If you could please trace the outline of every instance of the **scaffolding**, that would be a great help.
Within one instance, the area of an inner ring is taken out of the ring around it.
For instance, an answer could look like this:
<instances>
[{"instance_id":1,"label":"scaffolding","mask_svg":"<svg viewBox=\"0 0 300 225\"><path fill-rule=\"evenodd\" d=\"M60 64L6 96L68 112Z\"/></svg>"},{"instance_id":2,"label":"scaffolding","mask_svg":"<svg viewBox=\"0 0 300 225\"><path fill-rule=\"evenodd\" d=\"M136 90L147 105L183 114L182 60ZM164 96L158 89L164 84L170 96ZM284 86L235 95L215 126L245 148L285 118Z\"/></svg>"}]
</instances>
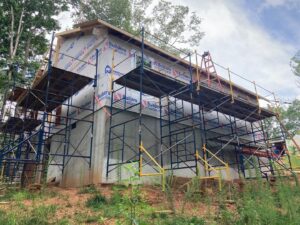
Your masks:
<instances>
[{"instance_id":1,"label":"scaffolding","mask_svg":"<svg viewBox=\"0 0 300 225\"><path fill-rule=\"evenodd\" d=\"M145 41L145 37L160 40L143 29L135 35L129 36L123 34L117 37L134 47L128 56L116 63L115 50L112 51L111 68L109 75L110 88L109 86L110 101L109 112L105 107L101 107L109 118L109 125L106 161L106 178L114 173L121 178L122 166L130 163L136 166L140 177L160 176L164 184L166 172L182 171L191 176L196 176L202 179L217 179L221 188L221 179L232 179L231 171L236 170L240 177L252 178L253 171L259 171L259 175L267 179L277 175L281 170L293 173L285 143L286 131L276 112L261 106L260 101L273 102L259 94L259 90L265 90L268 96L274 94L253 82L243 78L249 84L253 86L254 91L249 91L235 84L233 77L241 77L230 70L219 65L213 61L209 51L200 56L195 50L194 54L172 49L180 55L175 57ZM95 94L98 72L98 50L95 51L95 63L81 60L53 50L53 38L51 44L48 62L37 74L33 84L28 87L13 86L11 91L4 103L4 109L2 115L0 127L2 136L0 154L1 179L17 182L29 183L36 180L37 174L45 174L49 165L59 167L63 173L70 160L75 157L85 160L91 169L95 107L95 102L101 102ZM54 52L94 68L96 77L92 78L65 70L52 65L52 56ZM180 71L170 75L165 72L170 68L154 68L147 54L151 52L162 60L169 60L171 68L180 67ZM94 89L89 104L76 105L73 99L81 89L92 85ZM87 123L87 130L81 133L82 137L72 141L72 129ZM89 150L87 154L80 154L79 147L89 134ZM228 81L218 74L217 67L222 68L228 76ZM147 111L146 102L153 101L154 114ZM117 73L117 69L124 65L128 68L125 74ZM84 117L76 117L76 111L85 111ZM288 165L282 161L285 155L288 159ZM131 95L136 95L138 99L133 99ZM202 59L199 67L198 57ZM192 63L194 56L196 64ZM136 63L131 69L132 62Z\"/></svg>"},{"instance_id":2,"label":"scaffolding","mask_svg":"<svg viewBox=\"0 0 300 225\"><path fill-rule=\"evenodd\" d=\"M182 58L173 61L172 66L179 65L184 67L189 72L188 83L176 77L167 76L161 71L152 68L151 63L145 56L145 34L152 35L141 29L140 53L135 68L117 79L112 79L109 130L106 171L107 179L110 173L128 163L137 163L141 177L143 167L153 165L151 169L160 175L162 169L166 171L173 171L183 169L187 169L201 178L221 178L231 179L230 170L237 170L240 177L252 178L253 171L259 170L260 176L268 179L282 170L293 173L290 163L289 155L285 143L286 132L282 129L282 123L278 120L277 115L273 110L261 107L260 99L270 102L266 97L259 95L257 89L267 90L251 81L245 80L255 87L253 92L233 84L231 76L240 76L226 68L222 67L228 74L228 81L219 76L216 70L217 63L213 62L209 52L199 55L195 51L196 65L192 63L192 54L180 52ZM147 119L147 113L143 105L143 99L154 98L159 104L160 135L156 133L143 122ZM139 95L139 100L133 103L128 103L130 89L135 90ZM149 161L143 162L144 149L151 149L151 158L156 160L154 164ZM144 140L150 138L157 143L150 146L143 146ZM284 164L282 159L285 155L288 159L288 165ZM201 57L201 65L199 69L197 57ZM204 170L202 175L198 164L203 166ZM134 115L129 118L126 112ZM281 150L275 152L276 147ZM274 134L274 125L277 130Z\"/></svg>"},{"instance_id":3,"label":"scaffolding","mask_svg":"<svg viewBox=\"0 0 300 225\"><path fill-rule=\"evenodd\" d=\"M79 158L86 161L91 169L93 139L95 88L97 84L98 50L95 53L96 63L84 62L95 69L95 77L92 78L61 69L52 65L52 56L55 51L53 47L54 37L53 33L48 59L46 65L42 65L36 74L35 78L30 86L22 86L14 84L10 89L8 95L3 104L3 111L0 128L2 137L0 151L0 158L1 178L3 182L19 184L23 186L37 182L45 181L48 166L57 166L63 174L66 167L72 158ZM81 106L73 102L73 98L79 91L88 86L93 86L94 88L89 104ZM82 124L86 124L87 130L82 132L81 137L77 137L77 141L72 140L72 130L78 126L82 126ZM80 153L79 147L85 138L89 138L89 149L87 154ZM76 117L76 111L85 111L86 115L82 118Z\"/></svg>"}]
</instances>

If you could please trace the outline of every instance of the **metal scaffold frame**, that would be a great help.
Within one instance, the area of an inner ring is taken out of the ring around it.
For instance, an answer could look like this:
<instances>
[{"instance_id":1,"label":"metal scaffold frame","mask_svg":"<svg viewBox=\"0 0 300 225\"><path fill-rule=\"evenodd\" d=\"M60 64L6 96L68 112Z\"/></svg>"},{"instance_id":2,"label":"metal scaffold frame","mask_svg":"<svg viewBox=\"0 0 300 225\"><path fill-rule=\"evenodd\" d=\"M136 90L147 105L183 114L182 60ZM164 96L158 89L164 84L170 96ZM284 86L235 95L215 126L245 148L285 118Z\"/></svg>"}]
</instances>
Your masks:
<instances>
[{"instance_id":1,"label":"metal scaffold frame","mask_svg":"<svg viewBox=\"0 0 300 225\"><path fill-rule=\"evenodd\" d=\"M277 99L270 100L258 93L260 88L269 95L274 94L252 81L248 80L213 61L209 51L200 56L197 52L187 53L170 46L179 56L173 56L146 41L145 37L158 42L163 41L143 29L134 35L123 34L116 37L134 46L135 50L119 62L115 62L115 49L112 53L112 65L110 75L110 108L109 112L103 106L103 110L109 117L109 126L106 168L106 178L112 172L121 169L124 164L132 163L137 166L139 176L161 176L164 184L166 172L185 169L202 179L217 179L221 188L221 178L231 179L230 170L237 170L240 177L251 178L250 171L258 169L261 176L268 179L281 171L292 172L289 156L285 143L285 137L289 135L276 112ZM54 35L52 37L47 66L38 71L32 85L26 88L14 85L4 102L0 127L1 136L0 151L0 180L15 182L21 179L24 183L29 183L36 179L37 172L46 173L49 165L59 167L63 173L71 158L80 158L86 161L91 169L92 159L95 106L95 101L100 101L95 94L97 85L99 50L95 52L96 64L59 52L55 52L95 68L95 77L91 78L52 66L53 43ZM184 75L165 74L164 67L160 69L152 69L147 53L154 54L162 60L167 59L170 63L170 67L180 67ZM90 105L78 106L73 101L73 97L82 89L93 82L93 90ZM72 129L76 128L76 124L88 124L86 132L82 132L77 144L71 141ZM122 65L127 65L133 57L136 64L132 70L119 77L115 77L116 68ZM154 99L158 106L157 114L153 116L147 110L143 102L150 98ZM233 77L239 77L254 87L254 91L246 90L232 81ZM88 154L82 155L78 150L81 142L88 137L90 141ZM275 111L261 107L260 100L275 103ZM228 80L224 79L217 71L218 66L228 74ZM138 95L138 100L130 102L132 90ZM74 117L76 111L88 112L82 117ZM156 117L156 124L147 123L149 117ZM289 165L284 164L282 156L287 156ZM276 123L277 133L271 133ZM198 64L198 57L201 57L201 65ZM273 148L278 147L279 151L275 152ZM56 145L56 152L51 146ZM196 64L191 61L194 56ZM115 31L112 35L119 34ZM229 160L229 155L234 156ZM7 110L9 115L4 114Z\"/></svg>"},{"instance_id":2,"label":"metal scaffold frame","mask_svg":"<svg viewBox=\"0 0 300 225\"><path fill-rule=\"evenodd\" d=\"M8 116L2 115L1 122L1 126L2 141L0 149L0 157L1 181L8 183L20 183L26 185L31 183L45 181L48 166L58 166L62 173L72 158L80 158L86 161L91 169L93 145L95 101L95 89L97 85L98 61L99 50L95 50L96 60L95 65L89 62L79 61L95 68L95 74L94 78L87 77L57 68L52 65L52 61L54 34L53 34L50 47L47 66L41 68L37 73L32 85L28 87L12 86L9 97L3 102L4 111L7 104L14 105L14 109L8 108ZM92 83L94 89L89 105L80 106L73 102L73 96L83 88ZM77 143L71 143L72 129L76 128L77 122L79 125L86 124L87 130L82 132ZM84 155L78 149L85 138L88 138L90 143L89 147L88 154ZM73 114L78 111L84 111L88 113L82 118L76 118ZM63 54L67 57L74 58L74 57ZM56 145L55 150L51 145Z\"/></svg>"},{"instance_id":3,"label":"metal scaffold frame","mask_svg":"<svg viewBox=\"0 0 300 225\"><path fill-rule=\"evenodd\" d=\"M175 96L181 92L187 92L192 86L192 71L191 54L187 54L181 59L189 58L189 64L185 65L190 75L190 83L184 84L178 91L172 89L165 91L166 85L159 87L152 77L153 71L146 65L147 63L144 58L144 37L146 32L142 28L141 33L142 38L141 47L140 60L136 68L131 72L136 82L134 90L138 90L139 100L134 104L127 104L128 94L128 89L127 82L132 82L131 78L128 81L126 76L116 79L112 79L110 113L109 114L110 118L106 173L107 179L111 172L128 163L138 163L139 176L161 176L164 178L166 170L171 170L174 164L179 164L182 162L185 166L180 165L177 169L190 168L197 174L197 160L195 159L196 149L196 139L194 130L200 125L200 121L194 118L198 112L195 111L191 102L186 102L191 105L192 114L187 114L183 113L180 119L177 114L182 111L183 107L179 110L176 106L179 100L183 104L181 99L177 100ZM144 96L150 96L159 101L160 135L154 133L143 121L144 117L143 100ZM161 147L159 151L153 151L152 146L144 147L143 140L145 131L155 139ZM134 132L128 129L128 124L137 122L138 132L134 135L138 140L138 144L134 146L128 143L128 133ZM164 154L169 154L172 161L175 155L178 161L171 164L171 168L165 168L163 160ZM117 119L118 114L124 116L123 112L135 112L137 116L127 119L121 121ZM175 127L179 124L179 120L182 123L186 122L191 123L190 127L186 129L173 128L172 121ZM168 112L170 112L171 104L175 104L175 116L163 115L164 108ZM179 150L179 146L185 146L185 155L181 156ZM143 173L143 168L147 166L152 167L152 172ZM116 67L114 61L114 55L112 58L112 74ZM119 91L123 91L121 96L115 100L115 96ZM145 82L154 86L151 92ZM131 157L125 157L125 153L131 152ZM118 134L114 130L117 128L122 131ZM193 162L193 165L186 164L187 160ZM114 158L118 158L118 162L113 162ZM179 139L179 135L185 136ZM119 157L115 156L118 151ZM172 64L177 65L176 61ZM146 156L147 160L142 159ZM127 42L131 42L130 38ZM114 146L121 146L120 148ZM120 79L122 83L119 83Z\"/></svg>"},{"instance_id":4,"label":"metal scaffold frame","mask_svg":"<svg viewBox=\"0 0 300 225\"><path fill-rule=\"evenodd\" d=\"M260 97L257 92L257 86L255 82L248 82L253 83L257 102L257 109L248 113L244 113L244 118L239 118L219 112L217 105L215 109L215 117L207 120L203 117L203 123L205 134L205 143L203 143L211 148L216 149L216 153L224 160L224 155L226 152L234 151L236 158L236 163L228 163L233 166L236 165L240 176L247 178L253 178L246 173L245 170L258 170L262 177L269 179L270 176L275 176L275 172L287 171L293 174L289 153L286 148L285 139L286 135L282 128L283 125L278 118L278 114L274 113L270 116L265 117L261 116L262 109L259 101ZM230 70L218 65L222 68L228 71L230 87L231 104L235 104L235 99L232 86L231 75L232 72ZM275 154L272 148L272 143L276 145L275 141L279 142L281 148L279 153ZM284 164L281 157L286 156L288 160L288 165ZM276 125L278 130L275 135L270 135ZM253 114L257 114L258 117L253 120L249 120ZM215 131L221 129L225 132L227 128L227 133L218 133ZM269 120L269 126L267 129L265 123ZM262 87L261 87L271 95L275 95ZM280 166L274 170L274 164ZM257 171L252 173L256 178L257 174ZM209 139L206 134L210 134L213 133ZM202 57L209 55L207 51ZM207 128L207 126L210 123L214 124ZM257 135L258 133L261 137L257 139ZM209 66L214 68L215 72L215 66ZM276 102L275 96L273 101ZM214 65L213 61L210 65ZM206 114L202 111L202 115ZM224 119L226 121L224 125Z\"/></svg>"},{"instance_id":5,"label":"metal scaffold frame","mask_svg":"<svg viewBox=\"0 0 300 225\"><path fill-rule=\"evenodd\" d=\"M277 117L273 111L261 108L259 100L267 98L258 95L257 87L265 89L250 81L254 86L255 92L249 92L241 87L233 86L232 76L241 76L223 67L228 73L228 82L220 77L216 71L216 66L221 66L213 62L209 52L199 55L195 51L196 65L192 65L191 54L181 53L182 57L171 65L181 64L189 71L190 83L183 83L176 79L169 79L163 74L148 67L144 54L145 48L144 40L145 34L152 35L142 29L140 43L140 64L134 69L123 76L116 79L112 78L111 95L109 133L107 153L106 176L108 180L111 172L129 163L138 163L139 176L143 176L143 167L151 165L155 173L151 175L161 175L161 171L184 169L189 169L202 178L216 177L216 180L223 176L221 170L225 171L226 179L231 179L229 166L238 170L239 175L246 178L251 178L244 170L258 169L262 177L268 178L275 175L273 164L277 164L284 170L292 173L288 152L285 145L285 135L280 128L280 134L275 137L271 137L265 127L265 121ZM142 104L144 96L151 96L159 101L160 136L156 134L143 123L143 118L147 116ZM159 147L150 154L143 144L143 133L144 129L152 136L154 141L159 141ZM139 100L133 104L127 104L128 90L136 90L139 94ZM278 139L282 148L279 153L274 154L271 143ZM126 112L132 112L135 116L122 120L115 118ZM128 124L137 122L138 132L130 136L133 132ZM235 161L230 162L225 156L230 153L234 155ZM287 156L289 165L282 165L282 156ZM146 150L149 162L141 160ZM200 174L199 164L203 165L205 174ZM197 56L203 58L199 69ZM130 144L130 139L138 140L137 144ZM113 55L112 62L112 75L115 68ZM123 91L121 96L115 97L119 91ZM261 139L257 139L257 134L261 135ZM131 151L130 157L125 156ZM117 135L116 129L120 129ZM244 165L249 164L251 168ZM126 41L130 43L131 39ZM190 108L189 112L185 111Z\"/></svg>"}]
</instances>

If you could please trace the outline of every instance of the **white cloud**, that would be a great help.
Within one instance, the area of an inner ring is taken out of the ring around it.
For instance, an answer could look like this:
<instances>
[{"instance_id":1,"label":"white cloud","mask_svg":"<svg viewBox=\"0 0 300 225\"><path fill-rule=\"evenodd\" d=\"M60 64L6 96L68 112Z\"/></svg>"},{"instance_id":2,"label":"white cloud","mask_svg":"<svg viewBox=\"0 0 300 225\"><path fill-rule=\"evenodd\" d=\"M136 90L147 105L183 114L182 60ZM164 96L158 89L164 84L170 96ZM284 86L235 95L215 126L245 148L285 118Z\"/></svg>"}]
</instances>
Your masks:
<instances>
[{"instance_id":1,"label":"white cloud","mask_svg":"<svg viewBox=\"0 0 300 225\"><path fill-rule=\"evenodd\" d=\"M71 18L72 14L70 11L65 11L67 12L63 12L59 14L58 18L57 18L60 24L60 31L64 31L68 29L71 29L73 24L73 19Z\"/></svg>"},{"instance_id":2,"label":"white cloud","mask_svg":"<svg viewBox=\"0 0 300 225\"><path fill-rule=\"evenodd\" d=\"M207 1L203 0L195 1L190 0L186 1L181 1L176 1L181 4L187 4L193 10L197 11L199 16L203 18L202 29L206 34L200 43L199 52L209 50L214 60L224 66L229 67L238 74L241 74L248 79L257 81L258 84L280 95L279 96L290 100L300 95L300 90L295 83L296 78L292 73L289 65L290 59L296 51L294 47L286 43L282 43L272 38L267 32L257 25L252 22L245 14L243 9L237 4L237 1L227 1L221 0ZM253 90L253 85L246 83L235 77L235 82L246 85L249 89ZM217 67L218 72L227 77L227 74L221 69ZM260 89L263 96L268 94ZM282 1L276 0L278 5Z\"/></svg>"},{"instance_id":3,"label":"white cloud","mask_svg":"<svg viewBox=\"0 0 300 225\"><path fill-rule=\"evenodd\" d=\"M300 1L298 0L264 0L262 3L260 8L258 9L261 10L272 7L284 7L291 8L300 7Z\"/></svg>"},{"instance_id":4,"label":"white cloud","mask_svg":"<svg viewBox=\"0 0 300 225\"><path fill-rule=\"evenodd\" d=\"M264 0L264 4L266 5L273 6L279 6L284 4L288 4L290 2L294 2L290 0Z\"/></svg>"}]
</instances>

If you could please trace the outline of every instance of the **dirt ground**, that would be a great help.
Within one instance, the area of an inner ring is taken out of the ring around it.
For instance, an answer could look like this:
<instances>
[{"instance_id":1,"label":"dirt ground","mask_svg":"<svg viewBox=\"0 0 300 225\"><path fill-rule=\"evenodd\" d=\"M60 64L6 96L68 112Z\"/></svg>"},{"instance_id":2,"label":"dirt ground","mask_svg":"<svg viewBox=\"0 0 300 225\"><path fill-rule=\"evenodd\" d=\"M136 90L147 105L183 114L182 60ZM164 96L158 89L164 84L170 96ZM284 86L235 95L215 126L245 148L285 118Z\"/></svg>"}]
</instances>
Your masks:
<instances>
[{"instance_id":1,"label":"dirt ground","mask_svg":"<svg viewBox=\"0 0 300 225\"><path fill-rule=\"evenodd\" d=\"M50 186L46 187L41 190L29 190L28 192L34 195L39 195L39 197L26 197L21 200L21 204L14 199L0 204L0 210L8 211L14 209L21 208L25 208L32 211L40 206L55 206L56 210L52 218L55 221L67 220L69 223L52 223L55 224L102 224L111 225L116 224L117 219L112 216L105 215L103 208L95 209L87 206L87 201L99 193L107 199L111 199L116 192L116 185L102 185L100 184L92 187L92 191L83 191L85 188L89 189L89 187L81 188L62 188L55 186ZM183 214L189 216L201 217L206 219L218 212L220 206L220 202L216 193L218 193L217 189L218 185L211 183L207 187L199 189L190 196L187 196L187 188L183 186L187 180L176 180L173 188L169 191L162 192L162 186L148 185L143 185L139 187L139 194L148 207L151 207L151 213L162 212L167 214L172 217L174 210L177 214ZM234 201L230 199L230 193L224 189L225 197L222 198L229 200L223 202L228 210L235 212L235 205ZM122 197L131 195L132 187L123 187L118 191ZM235 191L241 191L244 185L236 182L231 184L235 186ZM102 207L110 207L109 204ZM101 222L98 221L101 217Z\"/></svg>"}]
</instances>

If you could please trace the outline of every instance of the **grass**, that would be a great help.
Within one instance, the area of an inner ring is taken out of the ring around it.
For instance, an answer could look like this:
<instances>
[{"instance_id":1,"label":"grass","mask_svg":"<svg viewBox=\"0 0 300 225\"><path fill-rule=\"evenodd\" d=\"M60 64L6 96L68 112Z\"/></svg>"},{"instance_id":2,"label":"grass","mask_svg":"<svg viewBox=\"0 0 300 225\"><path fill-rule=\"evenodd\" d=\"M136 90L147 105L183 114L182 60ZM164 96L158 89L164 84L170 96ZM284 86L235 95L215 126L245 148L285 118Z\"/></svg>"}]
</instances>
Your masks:
<instances>
[{"instance_id":1,"label":"grass","mask_svg":"<svg viewBox=\"0 0 300 225\"><path fill-rule=\"evenodd\" d=\"M51 217L55 215L57 208L55 205L48 205L50 206L41 205L39 206L34 208L30 210L26 210L26 209L22 211L20 210L15 210L6 212L4 211L0 211L0 224L11 225L44 225L56 224L60 223L57 220L54 224L50 222Z\"/></svg>"},{"instance_id":2,"label":"grass","mask_svg":"<svg viewBox=\"0 0 300 225\"><path fill-rule=\"evenodd\" d=\"M292 167L295 168L299 169L300 167L300 160L299 156L291 154L290 157ZM285 158L286 163L289 161L287 160L289 159Z\"/></svg>"},{"instance_id":3,"label":"grass","mask_svg":"<svg viewBox=\"0 0 300 225\"><path fill-rule=\"evenodd\" d=\"M275 186L272 186L268 183L260 179L252 182L247 182L246 189L241 193L235 193L236 207L236 213L229 211L226 207L221 210L218 216L215 220L218 224L245 225L251 225L255 224L264 225L277 225L286 224L293 225L300 224L300 190L298 186L292 184L284 178L279 178Z\"/></svg>"},{"instance_id":4,"label":"grass","mask_svg":"<svg viewBox=\"0 0 300 225\"><path fill-rule=\"evenodd\" d=\"M43 189L39 191L33 192L28 191L30 190L24 189L9 189L1 196L0 197L0 201L22 201L26 200L43 199L55 197L57 196L57 193L53 191L50 191L46 189Z\"/></svg>"},{"instance_id":5,"label":"grass","mask_svg":"<svg viewBox=\"0 0 300 225\"><path fill-rule=\"evenodd\" d=\"M81 187L78 193L79 194L97 194L98 192L97 187L96 189L95 185L87 185L89 186L85 186Z\"/></svg>"},{"instance_id":6,"label":"grass","mask_svg":"<svg viewBox=\"0 0 300 225\"><path fill-rule=\"evenodd\" d=\"M157 205L150 204L147 200L147 196L140 190L141 186L135 185L127 187L120 186L112 187L112 193L110 196L104 195L94 187L88 187L79 190L78 194L87 194L86 202L82 202L81 210L75 209L75 213L70 216L62 215L59 220L56 214L65 212L66 205L45 205L43 201L54 194L43 190L39 193L34 193L24 190L11 190L1 197L4 200L11 202L8 208L0 210L0 224L15 225L46 225L89 224L152 225L150 224L163 225L251 225L255 224L262 225L279 225L283 224L294 225L300 224L300 190L296 183L284 177L279 177L275 184L271 185L263 179L246 181L242 191L235 185L231 185L220 192L215 192L211 195L207 194L200 194L197 190L198 183L193 183L187 191L183 194L179 202L173 188L168 188L169 193L165 193L165 201L161 202L161 208ZM172 214L162 211L170 207L169 200L170 197L172 202L171 207L177 206L177 210ZM24 200L33 200L34 204L29 207L24 204ZM206 213L200 211L200 205L205 206ZM79 207L67 201L70 208ZM228 204L227 199L232 199L234 203ZM185 210L181 210L184 206L188 206ZM193 194L196 190L196 196ZM226 189L230 189L231 193Z\"/></svg>"},{"instance_id":7,"label":"grass","mask_svg":"<svg viewBox=\"0 0 300 225\"><path fill-rule=\"evenodd\" d=\"M86 205L88 207L97 210L95 209L100 209L105 205L108 203L108 202L105 196L104 196L99 193L96 194L87 200Z\"/></svg>"},{"instance_id":8,"label":"grass","mask_svg":"<svg viewBox=\"0 0 300 225\"><path fill-rule=\"evenodd\" d=\"M131 189L126 188L117 186L119 187L112 187L113 193L110 198L106 198L106 197L99 193L95 194L88 199L86 203L87 207L100 212L101 218L103 222L107 219L116 219L116 224L129 225L133 224L142 225L156 224L159 225L200 225L204 224L204 220L202 218L194 217L189 217L180 215L174 216L170 216L164 213L154 213L157 209L146 202L138 186L132 186ZM90 218L94 221L99 221L99 216ZM87 222L86 219L83 221Z\"/></svg>"}]
</instances>

